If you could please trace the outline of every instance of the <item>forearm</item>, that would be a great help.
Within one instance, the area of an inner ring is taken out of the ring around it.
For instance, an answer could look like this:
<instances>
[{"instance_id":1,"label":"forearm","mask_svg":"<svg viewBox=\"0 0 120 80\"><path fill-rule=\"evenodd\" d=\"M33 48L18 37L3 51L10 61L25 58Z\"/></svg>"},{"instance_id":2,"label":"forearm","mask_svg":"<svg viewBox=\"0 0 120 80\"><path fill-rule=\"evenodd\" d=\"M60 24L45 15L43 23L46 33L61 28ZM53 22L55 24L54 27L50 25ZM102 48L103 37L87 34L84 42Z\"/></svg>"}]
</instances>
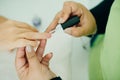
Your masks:
<instances>
[{"instance_id":1,"label":"forearm","mask_svg":"<svg viewBox=\"0 0 120 80\"><path fill-rule=\"evenodd\" d=\"M0 16L0 24L8 20L8 19L2 16Z\"/></svg>"},{"instance_id":2,"label":"forearm","mask_svg":"<svg viewBox=\"0 0 120 80\"><path fill-rule=\"evenodd\" d=\"M97 34L104 34L105 33L106 25L108 20L109 12L110 14L110 9L114 0L104 0L104 1L99 4L99 5L94 8L90 10L93 15L95 18L97 25Z\"/></svg>"}]
</instances>

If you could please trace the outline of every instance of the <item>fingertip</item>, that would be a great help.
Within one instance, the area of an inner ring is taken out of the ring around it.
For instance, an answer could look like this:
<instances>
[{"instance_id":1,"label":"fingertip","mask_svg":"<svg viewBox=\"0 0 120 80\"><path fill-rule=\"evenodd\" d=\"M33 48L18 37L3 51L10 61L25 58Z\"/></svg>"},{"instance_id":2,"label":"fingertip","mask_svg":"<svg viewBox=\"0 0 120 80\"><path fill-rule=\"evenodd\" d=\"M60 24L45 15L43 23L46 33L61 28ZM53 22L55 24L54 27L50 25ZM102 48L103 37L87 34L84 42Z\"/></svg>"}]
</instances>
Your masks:
<instances>
[{"instance_id":1,"label":"fingertip","mask_svg":"<svg viewBox=\"0 0 120 80\"><path fill-rule=\"evenodd\" d=\"M53 57L53 53L51 52L47 54L47 58L50 59Z\"/></svg>"},{"instance_id":2,"label":"fingertip","mask_svg":"<svg viewBox=\"0 0 120 80\"><path fill-rule=\"evenodd\" d=\"M42 61L49 63L49 62L51 59L53 55L52 53L49 53L44 56Z\"/></svg>"},{"instance_id":3,"label":"fingertip","mask_svg":"<svg viewBox=\"0 0 120 80\"><path fill-rule=\"evenodd\" d=\"M53 53L51 51L50 53L51 57L53 57Z\"/></svg>"},{"instance_id":4,"label":"fingertip","mask_svg":"<svg viewBox=\"0 0 120 80\"><path fill-rule=\"evenodd\" d=\"M46 37L49 38L53 35L50 33L46 33Z\"/></svg>"},{"instance_id":5,"label":"fingertip","mask_svg":"<svg viewBox=\"0 0 120 80\"><path fill-rule=\"evenodd\" d=\"M51 38L52 34L50 33L43 32L45 33L40 33L38 40L39 39L47 39Z\"/></svg>"}]
</instances>

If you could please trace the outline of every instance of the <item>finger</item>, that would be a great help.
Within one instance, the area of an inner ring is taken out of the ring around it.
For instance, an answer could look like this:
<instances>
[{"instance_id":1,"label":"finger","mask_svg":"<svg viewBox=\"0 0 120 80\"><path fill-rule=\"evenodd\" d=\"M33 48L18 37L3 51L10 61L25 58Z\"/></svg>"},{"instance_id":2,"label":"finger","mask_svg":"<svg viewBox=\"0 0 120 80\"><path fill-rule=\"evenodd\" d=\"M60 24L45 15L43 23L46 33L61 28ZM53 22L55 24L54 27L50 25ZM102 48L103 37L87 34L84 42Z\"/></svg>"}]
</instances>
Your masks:
<instances>
[{"instance_id":1,"label":"finger","mask_svg":"<svg viewBox=\"0 0 120 80\"><path fill-rule=\"evenodd\" d=\"M84 23L86 22L82 20L80 23L72 27L65 29L64 32L73 36L78 37L90 35L95 33L96 31L96 26L93 25L92 28L88 26L91 25L92 21L91 23L88 19L87 24ZM82 18L81 17L81 19L82 19ZM94 24L94 23L93 22L93 24Z\"/></svg>"},{"instance_id":2,"label":"finger","mask_svg":"<svg viewBox=\"0 0 120 80\"><path fill-rule=\"evenodd\" d=\"M15 48L24 47L28 45L30 45L34 47L36 47L38 42L36 41L32 41L24 39L18 39L17 42L16 40L14 44L11 44L11 49L10 50L14 49Z\"/></svg>"},{"instance_id":3,"label":"finger","mask_svg":"<svg viewBox=\"0 0 120 80\"><path fill-rule=\"evenodd\" d=\"M45 31L45 32L49 32L48 33L56 28L56 26L57 26L61 16L61 12L58 12L55 17L51 23Z\"/></svg>"},{"instance_id":4,"label":"finger","mask_svg":"<svg viewBox=\"0 0 120 80\"><path fill-rule=\"evenodd\" d=\"M53 55L52 53L48 53L50 54L46 54L43 58L41 62L43 64L47 66L49 66L49 62L51 59Z\"/></svg>"},{"instance_id":5,"label":"finger","mask_svg":"<svg viewBox=\"0 0 120 80\"><path fill-rule=\"evenodd\" d=\"M21 28L17 27L17 31L18 29L17 33L20 34L27 32L34 32L36 31L29 30L31 29ZM36 32L36 33L37 33L38 32Z\"/></svg>"},{"instance_id":6,"label":"finger","mask_svg":"<svg viewBox=\"0 0 120 80\"><path fill-rule=\"evenodd\" d=\"M28 45L27 47L26 45L26 53L28 62L30 67L36 67L40 64L35 52L32 46Z\"/></svg>"},{"instance_id":7,"label":"finger","mask_svg":"<svg viewBox=\"0 0 120 80\"><path fill-rule=\"evenodd\" d=\"M59 23L64 23L69 17L72 13L72 7L70 5L69 7L67 3L64 3L64 6L63 6L61 18L60 17Z\"/></svg>"},{"instance_id":8,"label":"finger","mask_svg":"<svg viewBox=\"0 0 120 80\"><path fill-rule=\"evenodd\" d=\"M60 23L64 23L69 17L71 13L71 7L64 5L63 8L63 10L57 13L57 14L50 25L48 27L45 32L49 32L55 29L59 22Z\"/></svg>"},{"instance_id":9,"label":"finger","mask_svg":"<svg viewBox=\"0 0 120 80\"><path fill-rule=\"evenodd\" d=\"M32 32L28 32L20 34L20 37L23 38L27 39L34 40L47 39L51 37L51 34L49 33L44 33Z\"/></svg>"},{"instance_id":10,"label":"finger","mask_svg":"<svg viewBox=\"0 0 120 80\"><path fill-rule=\"evenodd\" d=\"M38 32L38 30L34 27L31 26L26 23L17 21L13 21L14 25L15 25L20 28L23 28L28 29L35 32Z\"/></svg>"},{"instance_id":11,"label":"finger","mask_svg":"<svg viewBox=\"0 0 120 80\"><path fill-rule=\"evenodd\" d=\"M40 40L40 43L38 47L36 52L37 56L40 61L42 60L42 56L43 56L46 44L46 41L48 40L43 39L45 40Z\"/></svg>"},{"instance_id":12,"label":"finger","mask_svg":"<svg viewBox=\"0 0 120 80\"><path fill-rule=\"evenodd\" d=\"M73 2L73 1L68 1L64 3L64 7L66 7L66 10L68 9L70 11L70 15L77 15L79 17L81 16L82 13L82 7L80 7L81 4L78 3L77 2ZM65 13L66 11L64 11ZM69 7L67 8L67 7ZM69 9L68 8L69 8Z\"/></svg>"},{"instance_id":13,"label":"finger","mask_svg":"<svg viewBox=\"0 0 120 80\"><path fill-rule=\"evenodd\" d=\"M15 61L16 70L19 71L20 71L20 68L21 70L24 66L25 67L26 62L25 51L25 47L21 47L23 48L19 48L17 51Z\"/></svg>"}]
</instances>

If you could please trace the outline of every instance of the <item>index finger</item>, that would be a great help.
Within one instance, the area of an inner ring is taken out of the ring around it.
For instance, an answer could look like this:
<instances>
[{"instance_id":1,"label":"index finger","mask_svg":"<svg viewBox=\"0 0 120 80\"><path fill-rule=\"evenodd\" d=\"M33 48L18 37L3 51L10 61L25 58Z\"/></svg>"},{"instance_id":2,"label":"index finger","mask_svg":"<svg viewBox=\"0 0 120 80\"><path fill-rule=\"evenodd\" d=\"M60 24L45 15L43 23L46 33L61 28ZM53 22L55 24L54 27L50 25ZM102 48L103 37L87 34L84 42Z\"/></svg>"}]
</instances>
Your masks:
<instances>
[{"instance_id":1,"label":"index finger","mask_svg":"<svg viewBox=\"0 0 120 80\"><path fill-rule=\"evenodd\" d=\"M40 61L42 60L42 58L45 48L47 40L43 39L44 40L40 40L40 43L38 47L36 52L37 56Z\"/></svg>"},{"instance_id":2,"label":"index finger","mask_svg":"<svg viewBox=\"0 0 120 80\"><path fill-rule=\"evenodd\" d=\"M45 32L49 32L48 33L56 28L56 26L57 26L60 19L60 17L62 13L60 12L58 12L55 17L51 23L45 31Z\"/></svg>"}]
</instances>

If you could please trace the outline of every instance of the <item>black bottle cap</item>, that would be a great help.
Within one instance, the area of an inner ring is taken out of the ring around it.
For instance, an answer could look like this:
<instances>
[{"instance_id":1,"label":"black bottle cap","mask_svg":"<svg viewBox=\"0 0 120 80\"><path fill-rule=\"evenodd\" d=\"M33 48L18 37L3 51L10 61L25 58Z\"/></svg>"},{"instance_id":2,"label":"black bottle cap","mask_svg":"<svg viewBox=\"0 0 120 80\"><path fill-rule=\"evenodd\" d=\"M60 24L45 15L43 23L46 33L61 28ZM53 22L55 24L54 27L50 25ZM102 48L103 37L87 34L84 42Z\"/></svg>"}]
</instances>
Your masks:
<instances>
[{"instance_id":1,"label":"black bottle cap","mask_svg":"<svg viewBox=\"0 0 120 80\"><path fill-rule=\"evenodd\" d=\"M63 29L63 30L67 28L71 27L79 23L80 22L80 18L77 16L72 16L69 18L68 19L65 23L62 23L61 25Z\"/></svg>"}]
</instances>

